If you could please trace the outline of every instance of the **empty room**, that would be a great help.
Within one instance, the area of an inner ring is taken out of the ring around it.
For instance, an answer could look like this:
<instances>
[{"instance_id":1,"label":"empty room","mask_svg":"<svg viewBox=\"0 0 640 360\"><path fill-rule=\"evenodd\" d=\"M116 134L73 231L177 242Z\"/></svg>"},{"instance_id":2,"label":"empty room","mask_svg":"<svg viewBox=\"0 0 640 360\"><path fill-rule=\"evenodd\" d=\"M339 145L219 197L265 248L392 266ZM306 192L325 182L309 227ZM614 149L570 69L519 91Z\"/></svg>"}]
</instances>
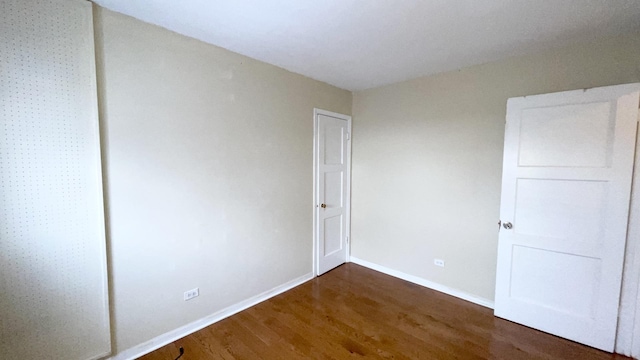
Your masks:
<instances>
[{"instance_id":1,"label":"empty room","mask_svg":"<svg viewBox=\"0 0 640 360\"><path fill-rule=\"evenodd\" d=\"M640 359L640 1L636 0L207 0L0 0L0 360L404 359L570 359L583 360Z\"/></svg>"}]
</instances>

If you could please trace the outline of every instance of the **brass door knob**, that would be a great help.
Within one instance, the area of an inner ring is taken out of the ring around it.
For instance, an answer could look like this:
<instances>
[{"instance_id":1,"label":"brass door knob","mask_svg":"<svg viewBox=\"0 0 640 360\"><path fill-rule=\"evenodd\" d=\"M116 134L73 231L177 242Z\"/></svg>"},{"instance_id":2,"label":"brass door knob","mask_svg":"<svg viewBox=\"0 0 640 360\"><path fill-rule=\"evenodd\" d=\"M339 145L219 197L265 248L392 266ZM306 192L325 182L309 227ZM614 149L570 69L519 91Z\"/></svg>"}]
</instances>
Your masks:
<instances>
[{"instance_id":1,"label":"brass door knob","mask_svg":"<svg viewBox=\"0 0 640 360\"><path fill-rule=\"evenodd\" d=\"M322 209L323 208L326 208L326 204L321 204Z\"/></svg>"}]
</instances>

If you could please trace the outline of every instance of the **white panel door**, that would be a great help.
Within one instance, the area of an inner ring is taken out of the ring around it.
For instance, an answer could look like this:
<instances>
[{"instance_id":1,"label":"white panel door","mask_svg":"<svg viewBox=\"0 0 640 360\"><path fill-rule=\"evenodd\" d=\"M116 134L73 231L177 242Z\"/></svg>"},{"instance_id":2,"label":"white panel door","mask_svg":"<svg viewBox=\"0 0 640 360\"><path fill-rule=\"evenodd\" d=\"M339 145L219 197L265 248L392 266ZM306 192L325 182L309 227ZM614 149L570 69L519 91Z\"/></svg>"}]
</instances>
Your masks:
<instances>
[{"instance_id":1,"label":"white panel door","mask_svg":"<svg viewBox=\"0 0 640 360\"><path fill-rule=\"evenodd\" d=\"M106 248L103 210L94 44L91 3L83 0L4 0L0 2L0 359L55 359L83 360L103 357L111 352L107 291Z\"/></svg>"},{"instance_id":2,"label":"white panel door","mask_svg":"<svg viewBox=\"0 0 640 360\"><path fill-rule=\"evenodd\" d=\"M495 310L497 316L610 352L614 349L623 262L627 227L639 101L640 83L509 99L507 109L501 206L502 227L499 238Z\"/></svg>"},{"instance_id":3,"label":"white panel door","mask_svg":"<svg viewBox=\"0 0 640 360\"><path fill-rule=\"evenodd\" d=\"M316 232L317 275L322 274L346 262L348 251L348 237L349 171L349 133L350 117L342 115L316 110L316 176Z\"/></svg>"}]
</instances>

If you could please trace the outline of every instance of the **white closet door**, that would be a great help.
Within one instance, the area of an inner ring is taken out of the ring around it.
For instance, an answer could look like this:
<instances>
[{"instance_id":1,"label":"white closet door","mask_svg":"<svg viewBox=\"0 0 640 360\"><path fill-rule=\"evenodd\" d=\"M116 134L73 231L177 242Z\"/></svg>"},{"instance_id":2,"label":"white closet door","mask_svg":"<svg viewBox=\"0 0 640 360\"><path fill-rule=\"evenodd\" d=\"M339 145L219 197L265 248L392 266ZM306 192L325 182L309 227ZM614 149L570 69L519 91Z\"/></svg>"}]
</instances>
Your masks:
<instances>
[{"instance_id":1,"label":"white closet door","mask_svg":"<svg viewBox=\"0 0 640 360\"><path fill-rule=\"evenodd\" d=\"M89 359L103 357L110 352L104 222L102 196L94 47L91 3L80 0L2 0L0 4L0 359Z\"/></svg>"},{"instance_id":2,"label":"white closet door","mask_svg":"<svg viewBox=\"0 0 640 360\"><path fill-rule=\"evenodd\" d=\"M349 133L351 120L349 116L338 114L316 109L316 132L315 151L317 158L316 179L317 195L318 203L316 208L317 220L317 274L320 275L346 262L348 255L348 237L349 219L348 213L349 205L349 172L350 160Z\"/></svg>"}]
</instances>

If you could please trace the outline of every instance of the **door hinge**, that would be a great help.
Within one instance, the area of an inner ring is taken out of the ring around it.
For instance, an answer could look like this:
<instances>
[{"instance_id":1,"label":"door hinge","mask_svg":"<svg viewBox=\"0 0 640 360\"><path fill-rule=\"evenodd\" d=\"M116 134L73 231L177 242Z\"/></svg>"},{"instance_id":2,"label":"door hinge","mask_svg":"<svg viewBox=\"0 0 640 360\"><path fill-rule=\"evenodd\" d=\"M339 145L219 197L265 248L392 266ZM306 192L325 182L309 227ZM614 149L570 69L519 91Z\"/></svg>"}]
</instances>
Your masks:
<instances>
[{"instance_id":1,"label":"door hinge","mask_svg":"<svg viewBox=\"0 0 640 360\"><path fill-rule=\"evenodd\" d=\"M346 132L346 139L349 140L350 140L350 133L348 132Z\"/></svg>"},{"instance_id":2,"label":"door hinge","mask_svg":"<svg viewBox=\"0 0 640 360\"><path fill-rule=\"evenodd\" d=\"M346 236L346 243L349 244L349 236Z\"/></svg>"}]
</instances>

